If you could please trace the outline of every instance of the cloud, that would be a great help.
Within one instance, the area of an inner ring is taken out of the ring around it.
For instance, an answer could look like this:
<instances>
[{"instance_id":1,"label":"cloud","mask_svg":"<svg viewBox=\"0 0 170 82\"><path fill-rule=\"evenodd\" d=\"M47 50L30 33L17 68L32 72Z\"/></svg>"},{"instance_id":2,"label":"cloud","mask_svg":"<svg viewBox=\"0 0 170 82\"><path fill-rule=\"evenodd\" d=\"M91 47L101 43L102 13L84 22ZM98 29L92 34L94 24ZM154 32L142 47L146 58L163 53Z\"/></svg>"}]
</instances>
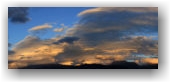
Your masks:
<instances>
[{"instance_id":1,"label":"cloud","mask_svg":"<svg viewBox=\"0 0 170 82\"><path fill-rule=\"evenodd\" d=\"M73 42L79 40L79 38L77 37L65 37L63 38L62 38L56 42L52 43L55 44L57 44L67 42L65 43L73 44Z\"/></svg>"},{"instance_id":2,"label":"cloud","mask_svg":"<svg viewBox=\"0 0 170 82\"><path fill-rule=\"evenodd\" d=\"M12 55L16 53L14 51L10 49L12 45L11 43L8 43L8 55Z\"/></svg>"},{"instance_id":3,"label":"cloud","mask_svg":"<svg viewBox=\"0 0 170 82\"><path fill-rule=\"evenodd\" d=\"M46 24L41 25L33 27L30 29L28 30L31 31L36 31L41 30L48 29L52 28L52 26L46 23Z\"/></svg>"},{"instance_id":4,"label":"cloud","mask_svg":"<svg viewBox=\"0 0 170 82\"><path fill-rule=\"evenodd\" d=\"M12 55L16 53L15 52L11 50L8 50L8 55Z\"/></svg>"},{"instance_id":5,"label":"cloud","mask_svg":"<svg viewBox=\"0 0 170 82\"><path fill-rule=\"evenodd\" d=\"M72 36L74 36L81 37L81 41L85 44L94 46L102 43L108 41L117 41L121 39L123 37L134 35L138 33L139 34L157 33L158 31L158 12L156 7L134 7L124 7L126 8L118 7L106 7L102 8L95 8L83 11L78 14L80 17L81 18L78 24L76 24L69 32L68 30L68 34L72 34Z\"/></svg>"},{"instance_id":6,"label":"cloud","mask_svg":"<svg viewBox=\"0 0 170 82\"><path fill-rule=\"evenodd\" d=\"M8 55L8 60L13 62L13 64L11 62L11 65L17 64L22 64L23 62L25 67L25 64L28 65L45 64L50 63L55 63L54 55L55 56L59 54L59 53L63 52L64 47L66 44L62 43L64 44L61 44L57 45L52 43L56 41L56 39L41 40L41 39L35 36L28 35L30 36L27 36L22 40L13 46L11 50L8 53L9 57ZM18 65L16 66L23 67L19 65ZM15 65L14 67L16 67ZM12 66L11 68L13 68Z\"/></svg>"},{"instance_id":7,"label":"cloud","mask_svg":"<svg viewBox=\"0 0 170 82\"><path fill-rule=\"evenodd\" d=\"M42 37L44 35L51 30L48 30L52 28L52 25L48 23L45 23L45 24L33 27L32 28L28 30L32 36Z\"/></svg>"},{"instance_id":8,"label":"cloud","mask_svg":"<svg viewBox=\"0 0 170 82\"><path fill-rule=\"evenodd\" d=\"M14 55L23 55L27 56L28 54L28 56L41 55L49 55L53 56L58 54L56 53L62 52L62 51L64 44L56 45L52 43L56 41L57 40L50 39L46 40L42 40L39 38L35 36L29 36L31 35L27 36L21 41L14 45L15 46L11 49L17 53Z\"/></svg>"},{"instance_id":9,"label":"cloud","mask_svg":"<svg viewBox=\"0 0 170 82\"><path fill-rule=\"evenodd\" d=\"M55 27L54 32L63 32L64 30L64 28L56 28Z\"/></svg>"},{"instance_id":10,"label":"cloud","mask_svg":"<svg viewBox=\"0 0 170 82\"><path fill-rule=\"evenodd\" d=\"M58 28L56 28L52 31L57 32L62 32L66 29L69 28L63 24L59 24L62 26Z\"/></svg>"},{"instance_id":11,"label":"cloud","mask_svg":"<svg viewBox=\"0 0 170 82\"><path fill-rule=\"evenodd\" d=\"M27 63L19 62L13 62L9 64L8 63L8 68L11 69L17 69L19 67L23 67L27 66Z\"/></svg>"},{"instance_id":12,"label":"cloud","mask_svg":"<svg viewBox=\"0 0 170 82\"><path fill-rule=\"evenodd\" d=\"M32 57L20 57L22 58L15 61L13 61L8 64L8 68L13 69L24 67L31 65L35 65L46 64L55 63L55 60L50 56L36 56ZM17 57L16 55L15 57Z\"/></svg>"},{"instance_id":13,"label":"cloud","mask_svg":"<svg viewBox=\"0 0 170 82\"><path fill-rule=\"evenodd\" d=\"M150 54L154 55L158 55L158 42L157 40L153 40L151 37L141 36L137 36L135 37L127 37L122 40L119 41L109 42L108 41L98 45L97 47L101 49L105 49L103 50L107 53L118 54L123 54L132 55L132 53L137 53L139 54L152 55Z\"/></svg>"},{"instance_id":14,"label":"cloud","mask_svg":"<svg viewBox=\"0 0 170 82\"><path fill-rule=\"evenodd\" d=\"M68 60L66 61L70 60L68 61L73 60L76 58L79 58L82 54L83 56L83 51L81 47L80 46L71 44L72 45L69 45L65 46L63 52L59 53L59 55L57 55L56 59L58 59L60 61L65 61Z\"/></svg>"},{"instance_id":15,"label":"cloud","mask_svg":"<svg viewBox=\"0 0 170 82\"><path fill-rule=\"evenodd\" d=\"M114 60L117 61L125 60L132 55L132 54L137 53L148 55L157 55L158 53L157 40L153 40L150 36L139 36L135 34L148 34L157 33L158 31L158 13L157 8L151 8L147 7L143 8L109 8L105 7L107 8L96 8L88 10L83 11L79 13L80 21L71 28L67 30L66 36L79 37L80 39L70 45L65 46L64 51L55 57L61 61L61 59L68 59L64 61L72 61L74 65L75 62L80 63L84 62L93 63L108 64ZM96 58L97 55L99 55L103 58ZM89 48L94 48L91 50L85 50ZM113 60L111 60L106 56L108 56ZM104 61L108 61L107 63L103 63ZM66 40L62 41L60 42L64 42ZM77 45L80 44L82 45Z\"/></svg>"},{"instance_id":16,"label":"cloud","mask_svg":"<svg viewBox=\"0 0 170 82\"><path fill-rule=\"evenodd\" d=\"M10 43L8 43L8 47L11 47L13 45Z\"/></svg>"},{"instance_id":17,"label":"cloud","mask_svg":"<svg viewBox=\"0 0 170 82\"><path fill-rule=\"evenodd\" d=\"M121 55L96 55L97 60L98 59L107 60L115 60L117 61L120 60L118 61L125 60L125 56Z\"/></svg>"},{"instance_id":18,"label":"cloud","mask_svg":"<svg viewBox=\"0 0 170 82\"><path fill-rule=\"evenodd\" d=\"M30 8L27 7L8 7L8 18L10 18L10 21L16 23L25 23L31 19L27 17L28 13L28 9Z\"/></svg>"},{"instance_id":19,"label":"cloud","mask_svg":"<svg viewBox=\"0 0 170 82\"><path fill-rule=\"evenodd\" d=\"M66 64L62 62L66 62L72 65L80 65L84 63L82 62L88 61L92 61L90 62L94 61L93 63L96 63L95 59L96 61L97 59L95 58L95 54L100 53L101 51L96 49L92 50L88 50L81 45L81 44L80 44L75 43L71 44L64 46L64 48L63 52L60 53L54 58L58 61L56 62L64 65Z\"/></svg>"},{"instance_id":20,"label":"cloud","mask_svg":"<svg viewBox=\"0 0 170 82\"><path fill-rule=\"evenodd\" d=\"M39 38L35 36L26 36L25 38L16 44L15 44L13 49L16 50L18 50L30 47L34 45L37 45L37 43L41 42L40 38Z\"/></svg>"},{"instance_id":21,"label":"cloud","mask_svg":"<svg viewBox=\"0 0 170 82\"><path fill-rule=\"evenodd\" d=\"M158 48L157 44L158 46L158 41L156 40L152 40L152 38L143 37L139 36L141 37L136 37L131 40L134 41L130 44L136 46L136 48L138 51L138 53L149 54L153 54L157 55L158 54L157 50L158 52Z\"/></svg>"},{"instance_id":22,"label":"cloud","mask_svg":"<svg viewBox=\"0 0 170 82\"><path fill-rule=\"evenodd\" d=\"M135 12L140 13L145 13L152 12L156 12L159 10L155 7L98 7L100 8L95 8L86 10L79 13L78 16L83 16L84 15L97 13L104 12L114 12L112 11L117 12L123 12L128 11L133 12L137 13Z\"/></svg>"},{"instance_id":23,"label":"cloud","mask_svg":"<svg viewBox=\"0 0 170 82\"><path fill-rule=\"evenodd\" d=\"M143 63L152 64L158 64L158 58L145 58L141 60Z\"/></svg>"},{"instance_id":24,"label":"cloud","mask_svg":"<svg viewBox=\"0 0 170 82\"><path fill-rule=\"evenodd\" d=\"M111 47L113 43L107 43L109 44L104 43L103 45L98 45L98 46L93 48L89 48L85 46L82 45L84 44L79 44L76 42L75 42L71 44L59 43L61 44L53 44L56 40L51 39L47 40L41 40L38 38L34 36L27 36L27 37L16 45L15 45L13 49L16 53L12 56L9 56L9 60L17 61L19 60L22 62L17 62L14 64L20 64L16 66L18 66L22 67L23 64L23 66L28 65L44 64L51 63L55 63L54 59L58 60L57 61L57 63L64 65L72 65L91 64L101 64L106 65L110 64L114 61L119 61L126 60L126 56L127 57L124 53L121 53L125 50L122 50L118 51L124 47L126 49L130 48L132 46L136 46L132 40L136 40L138 37L131 39L128 38L125 42L122 42L118 43L114 42L114 44L116 47L120 47L121 48L119 48L115 50L115 48ZM105 49L111 52L108 52L104 51ZM113 51L114 50L117 52L113 53ZM145 38L147 41L147 38L146 37L142 37ZM126 47L124 46L130 46L130 47ZM12 63L8 65L13 65ZM122 48L120 45L123 45ZM59 38L58 41L60 40ZM11 68L13 68L12 66ZM125 44L122 44L123 43ZM117 46L118 45L120 46ZM119 56L118 54L119 53Z\"/></svg>"},{"instance_id":25,"label":"cloud","mask_svg":"<svg viewBox=\"0 0 170 82\"><path fill-rule=\"evenodd\" d=\"M73 65L73 62L71 61L63 61L65 62L61 62L58 64L65 65L69 65L67 66Z\"/></svg>"}]
</instances>

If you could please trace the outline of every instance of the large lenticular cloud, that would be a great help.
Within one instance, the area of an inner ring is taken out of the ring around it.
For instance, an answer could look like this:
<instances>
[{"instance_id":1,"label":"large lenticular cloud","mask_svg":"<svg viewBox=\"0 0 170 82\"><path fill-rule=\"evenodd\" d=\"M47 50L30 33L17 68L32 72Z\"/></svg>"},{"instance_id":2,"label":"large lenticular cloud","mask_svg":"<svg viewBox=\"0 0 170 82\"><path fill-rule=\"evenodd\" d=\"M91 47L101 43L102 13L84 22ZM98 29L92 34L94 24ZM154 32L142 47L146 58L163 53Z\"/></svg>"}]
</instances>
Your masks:
<instances>
[{"instance_id":1,"label":"large lenticular cloud","mask_svg":"<svg viewBox=\"0 0 170 82\"><path fill-rule=\"evenodd\" d=\"M117 8L97 8L86 10L78 14L78 15L81 18L79 24L75 26L75 31L74 29L73 35L77 36L81 36L83 41L86 41L88 45L90 41L92 45L96 45L102 43L100 42L120 40L123 37L136 34L145 34L143 33L151 34L155 32L158 32L158 12L156 7L154 8L123 8L119 7Z\"/></svg>"}]
</instances>

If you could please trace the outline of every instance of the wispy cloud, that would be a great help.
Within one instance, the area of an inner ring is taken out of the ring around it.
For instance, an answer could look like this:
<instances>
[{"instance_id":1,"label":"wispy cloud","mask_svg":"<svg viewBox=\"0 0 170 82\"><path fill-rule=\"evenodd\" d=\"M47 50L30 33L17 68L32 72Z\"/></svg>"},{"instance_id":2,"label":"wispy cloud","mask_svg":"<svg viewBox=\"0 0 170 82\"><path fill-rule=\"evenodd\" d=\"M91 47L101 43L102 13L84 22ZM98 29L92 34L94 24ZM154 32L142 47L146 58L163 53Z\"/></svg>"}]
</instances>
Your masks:
<instances>
[{"instance_id":1,"label":"wispy cloud","mask_svg":"<svg viewBox=\"0 0 170 82\"><path fill-rule=\"evenodd\" d=\"M55 32L62 32L68 28L68 27L63 24L60 24L61 27L58 27L53 30Z\"/></svg>"},{"instance_id":2,"label":"wispy cloud","mask_svg":"<svg viewBox=\"0 0 170 82\"><path fill-rule=\"evenodd\" d=\"M53 26L47 23L44 23L46 24L36 26L31 28L31 29L28 30L31 31L36 31L41 30L53 28L51 27Z\"/></svg>"},{"instance_id":3,"label":"wispy cloud","mask_svg":"<svg viewBox=\"0 0 170 82\"><path fill-rule=\"evenodd\" d=\"M55 27L54 32L63 32L64 30L64 28L56 28Z\"/></svg>"}]
</instances>

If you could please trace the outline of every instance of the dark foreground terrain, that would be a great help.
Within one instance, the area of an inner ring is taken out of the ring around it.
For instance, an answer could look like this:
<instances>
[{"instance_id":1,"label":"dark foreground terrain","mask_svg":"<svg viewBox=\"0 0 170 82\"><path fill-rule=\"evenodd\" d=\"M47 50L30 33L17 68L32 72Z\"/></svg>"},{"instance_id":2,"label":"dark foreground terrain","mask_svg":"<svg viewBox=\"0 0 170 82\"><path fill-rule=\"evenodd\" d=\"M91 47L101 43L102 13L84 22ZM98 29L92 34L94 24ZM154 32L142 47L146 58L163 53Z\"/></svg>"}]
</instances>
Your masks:
<instances>
[{"instance_id":1,"label":"dark foreground terrain","mask_svg":"<svg viewBox=\"0 0 170 82\"><path fill-rule=\"evenodd\" d=\"M106 65L94 64L86 64L79 66L68 66L57 64L52 64L38 65L31 65L26 67L20 68L18 69L158 69L158 64L150 65L144 65L140 66L135 63L130 63L132 62L128 63L130 62L121 61L119 62L115 62L110 65Z\"/></svg>"}]
</instances>

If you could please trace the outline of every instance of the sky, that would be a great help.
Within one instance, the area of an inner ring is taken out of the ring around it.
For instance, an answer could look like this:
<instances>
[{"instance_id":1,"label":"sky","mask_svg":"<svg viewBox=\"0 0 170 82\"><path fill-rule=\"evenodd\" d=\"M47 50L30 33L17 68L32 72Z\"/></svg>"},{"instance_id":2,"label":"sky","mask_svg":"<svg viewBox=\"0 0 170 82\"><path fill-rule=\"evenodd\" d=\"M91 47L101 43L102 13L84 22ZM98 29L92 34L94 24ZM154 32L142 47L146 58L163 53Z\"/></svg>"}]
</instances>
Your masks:
<instances>
[{"instance_id":1,"label":"sky","mask_svg":"<svg viewBox=\"0 0 170 82\"><path fill-rule=\"evenodd\" d=\"M121 61L134 62L140 65L147 64L158 64L158 7L95 7L97 8L91 7L31 7L27 8L21 7L9 7L8 10L8 42L9 46L8 53L8 61L14 61L9 64L9 68L15 68L27 66L37 64L43 64L56 63L64 65L72 65L93 64L97 64L108 65L115 61Z\"/></svg>"},{"instance_id":2,"label":"sky","mask_svg":"<svg viewBox=\"0 0 170 82\"><path fill-rule=\"evenodd\" d=\"M70 27L77 22L79 18L77 17L77 13L78 13L84 10L88 9L90 8L82 7L73 8L69 7L57 7L59 8L51 7L31 7L26 11L29 13L27 17L30 19L30 20L24 23L18 23L10 22L10 18L8 21L8 38L10 43L13 44L17 43L18 42L23 39L23 38L29 34L28 29L29 29L36 26L45 24L46 23L50 23L54 26L52 27L55 28L60 27L61 24L63 24L69 27ZM43 36L41 36L42 40L44 38L54 37L56 33L53 32L49 32L47 33Z\"/></svg>"}]
</instances>

